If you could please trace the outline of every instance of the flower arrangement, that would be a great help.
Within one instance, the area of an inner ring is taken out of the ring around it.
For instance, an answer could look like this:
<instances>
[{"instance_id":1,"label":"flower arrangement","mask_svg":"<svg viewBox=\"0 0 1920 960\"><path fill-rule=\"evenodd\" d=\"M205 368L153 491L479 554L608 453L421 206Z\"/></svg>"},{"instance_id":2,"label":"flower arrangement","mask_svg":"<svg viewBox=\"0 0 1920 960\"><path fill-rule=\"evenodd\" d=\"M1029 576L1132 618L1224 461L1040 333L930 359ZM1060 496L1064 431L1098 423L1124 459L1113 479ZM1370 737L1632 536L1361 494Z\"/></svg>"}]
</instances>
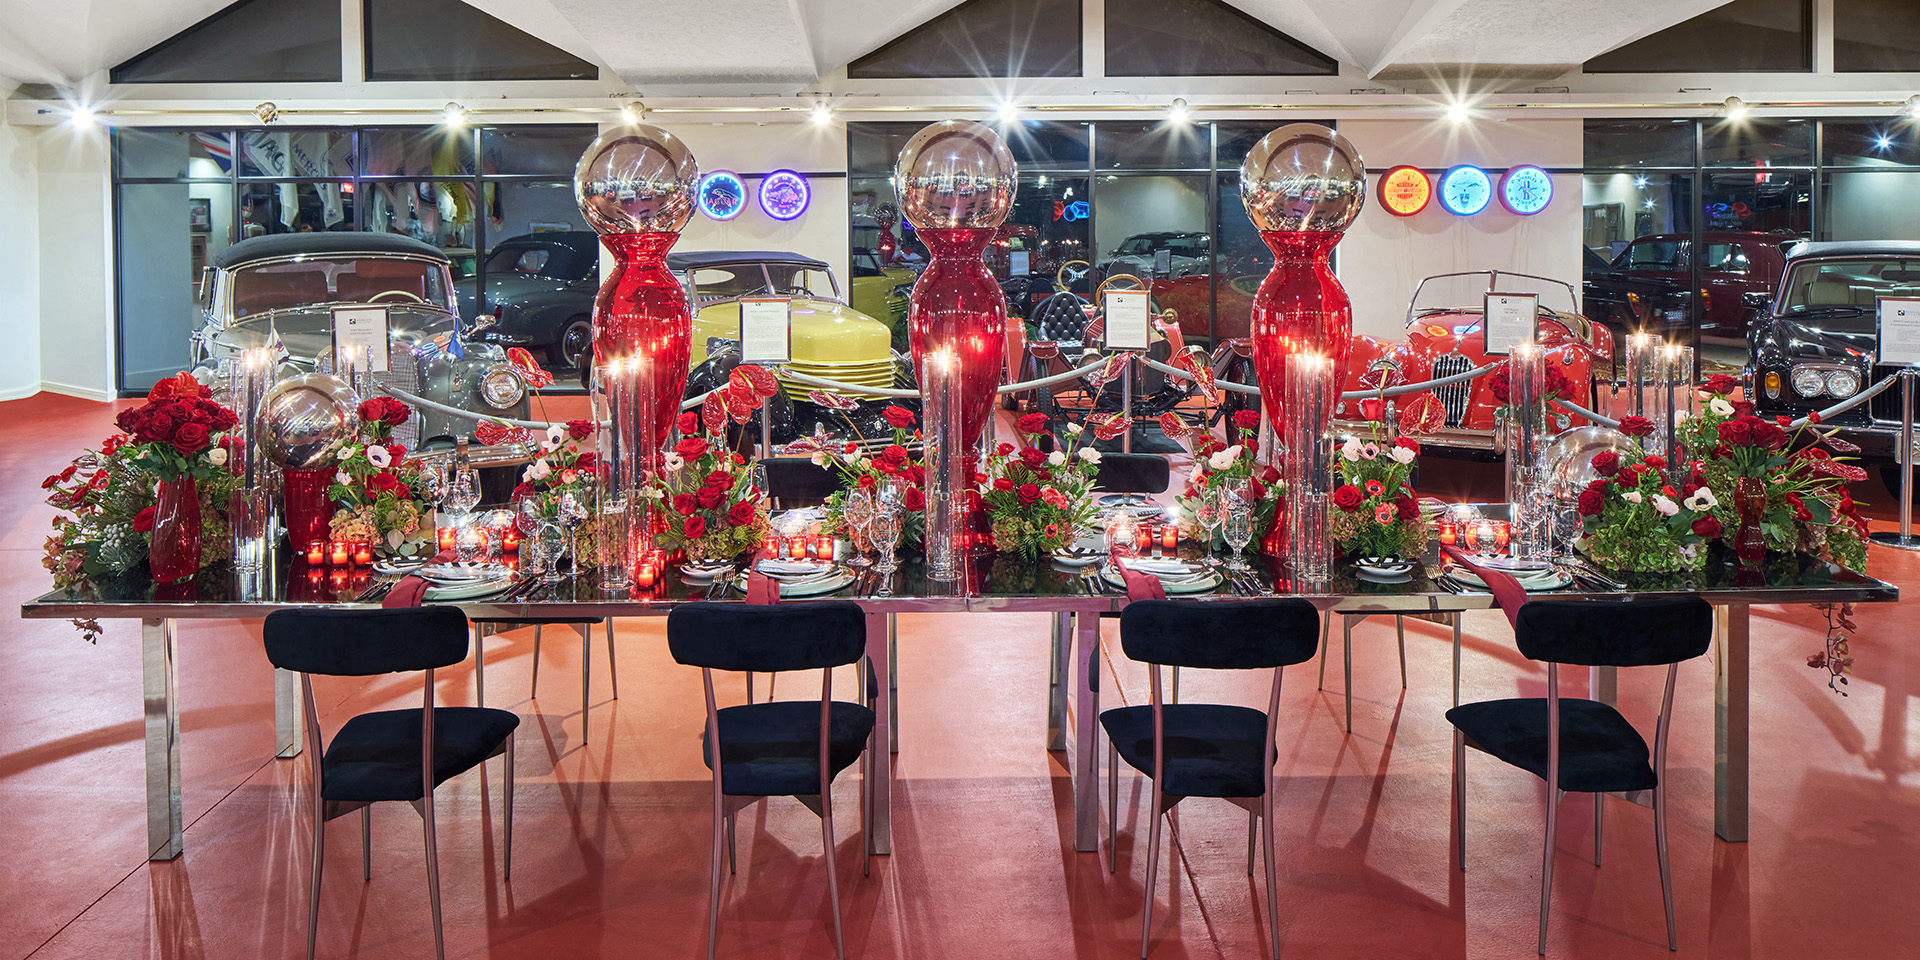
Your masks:
<instances>
[{"instance_id":1,"label":"flower arrangement","mask_svg":"<svg viewBox=\"0 0 1920 960\"><path fill-rule=\"evenodd\" d=\"M659 477L642 489L642 496L658 502L665 523L656 525L654 544L667 549L684 549L690 558L731 560L762 543L770 529L761 492L750 481L744 456L730 451L726 444L726 416L703 424L703 418L690 411L681 414L677 425L682 437L665 455Z\"/></svg>"},{"instance_id":2,"label":"flower arrangement","mask_svg":"<svg viewBox=\"0 0 1920 960\"><path fill-rule=\"evenodd\" d=\"M1712 513L1719 499L1705 482L1698 463L1691 464L1689 478L1677 488L1667 482L1662 472L1668 467L1663 456L1641 453L1636 442L1626 458L1614 451L1602 451L1590 463L1599 476L1578 497L1577 510L1582 519L1583 535L1577 545L1599 563L1612 569L1640 572L1675 572L1701 569L1708 555L1702 543L1721 537L1722 526ZM1650 423L1638 437L1652 431ZM1622 421L1623 433L1632 425Z\"/></svg>"},{"instance_id":3,"label":"flower arrangement","mask_svg":"<svg viewBox=\"0 0 1920 960\"><path fill-rule=\"evenodd\" d=\"M891 431L890 441L875 455L868 455L864 439L838 442L829 437L822 442L806 438L788 446L789 453L810 453L814 464L831 468L842 480L841 488L827 500L828 520L839 526L848 490L857 489L873 494L885 489L894 492L902 512L900 545L919 544L923 537L925 520L924 465L921 458L914 456L908 445L922 443L915 414L903 406L889 405L882 413ZM819 403L843 410L848 400L817 391L810 397ZM977 458L969 456L963 468L971 472L978 468Z\"/></svg>"},{"instance_id":4,"label":"flower arrangement","mask_svg":"<svg viewBox=\"0 0 1920 960\"><path fill-rule=\"evenodd\" d=\"M431 528L425 517L427 508L420 494L420 463L409 457L405 446L391 442L392 431L409 420L412 412L405 403L390 397L374 397L362 402L356 412L359 420L357 442L341 450L333 483L327 493L337 506L329 525L329 539L370 542L381 556L413 556L431 552Z\"/></svg>"},{"instance_id":5,"label":"flower arrangement","mask_svg":"<svg viewBox=\"0 0 1920 960\"><path fill-rule=\"evenodd\" d=\"M1161 415L1160 428L1167 437L1187 445L1192 456L1193 467L1176 502L1194 529L1198 529L1197 516L1202 504L1217 500L1222 490L1231 490L1251 502L1253 537L1248 547L1256 547L1274 522L1282 489L1278 468L1257 462L1260 413L1242 409L1229 416L1225 432L1230 442L1190 427L1172 411ZM1225 539L1216 532L1208 549L1225 548Z\"/></svg>"},{"instance_id":6,"label":"flower arrangement","mask_svg":"<svg viewBox=\"0 0 1920 960\"><path fill-rule=\"evenodd\" d=\"M1062 449L1046 452L1033 445L1034 438L1049 428L1049 418L1043 413L1028 413L1015 422L1021 444L1002 443L987 457L985 474L976 474L976 481L989 483L985 493L970 491L970 509L986 509L996 550L1029 560L1072 545L1078 533L1092 524L1095 512L1092 491L1101 453L1086 442L1085 426L1069 422L1064 426L1069 438Z\"/></svg>"},{"instance_id":7,"label":"flower arrangement","mask_svg":"<svg viewBox=\"0 0 1920 960\"><path fill-rule=\"evenodd\" d=\"M117 445L115 453L125 457L128 464L162 483L187 478L205 481L228 462L228 449L216 446L214 435L233 428L239 420L233 411L211 399L211 390L185 371L157 382L151 389L144 404L120 412L115 423L133 442Z\"/></svg>"},{"instance_id":8,"label":"flower arrangement","mask_svg":"<svg viewBox=\"0 0 1920 960\"><path fill-rule=\"evenodd\" d=\"M1329 534L1345 555L1361 558L1416 557L1424 550L1429 536L1428 524L1420 511L1410 477L1420 449L1417 440L1391 437L1383 421L1384 400L1366 397L1360 404L1369 435L1366 439L1351 436L1341 448L1336 468L1339 483L1332 496L1333 511L1329 511Z\"/></svg>"}]
</instances>

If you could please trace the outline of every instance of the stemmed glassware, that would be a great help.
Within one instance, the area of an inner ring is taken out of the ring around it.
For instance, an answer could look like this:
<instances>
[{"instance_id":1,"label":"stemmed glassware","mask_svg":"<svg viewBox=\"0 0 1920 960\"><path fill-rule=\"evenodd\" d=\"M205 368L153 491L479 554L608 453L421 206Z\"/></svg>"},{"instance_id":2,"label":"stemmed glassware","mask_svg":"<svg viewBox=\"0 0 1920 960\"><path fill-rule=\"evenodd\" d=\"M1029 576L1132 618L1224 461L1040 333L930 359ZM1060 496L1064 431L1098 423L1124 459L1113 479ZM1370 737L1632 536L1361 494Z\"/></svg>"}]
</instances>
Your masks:
<instances>
[{"instance_id":1,"label":"stemmed glassware","mask_svg":"<svg viewBox=\"0 0 1920 960\"><path fill-rule=\"evenodd\" d=\"M514 523L521 536L520 557L524 573L531 576L538 576L544 574L546 557L540 531L544 520L540 497L528 495L517 498L515 502Z\"/></svg>"},{"instance_id":2,"label":"stemmed glassware","mask_svg":"<svg viewBox=\"0 0 1920 960\"><path fill-rule=\"evenodd\" d=\"M870 562L864 556L863 540L868 527L876 512L875 504L865 491L856 489L848 493L842 508L842 515L848 530L853 553L846 561L847 565L858 568L869 566Z\"/></svg>"},{"instance_id":3,"label":"stemmed glassware","mask_svg":"<svg viewBox=\"0 0 1920 960\"><path fill-rule=\"evenodd\" d=\"M1252 512L1250 503L1228 492L1223 497L1222 525L1224 537L1231 551L1227 564L1232 569L1239 570L1247 568L1241 554L1252 539Z\"/></svg>"},{"instance_id":4,"label":"stemmed glassware","mask_svg":"<svg viewBox=\"0 0 1920 960\"><path fill-rule=\"evenodd\" d=\"M447 505L458 515L463 516L470 514L474 507L480 502L481 494L476 477L471 469L456 469L449 482L445 497Z\"/></svg>"},{"instance_id":5,"label":"stemmed glassware","mask_svg":"<svg viewBox=\"0 0 1920 960\"><path fill-rule=\"evenodd\" d=\"M557 521L544 519L539 522L537 537L540 559L542 563L541 580L546 583L557 583L564 579L564 575L559 569L559 562L565 550L567 532Z\"/></svg>"},{"instance_id":6,"label":"stemmed glassware","mask_svg":"<svg viewBox=\"0 0 1920 960\"><path fill-rule=\"evenodd\" d=\"M1220 505L1214 497L1202 497L1195 510L1197 524L1205 531L1205 553L1211 555L1214 550L1214 541L1221 525L1222 517Z\"/></svg>"},{"instance_id":7,"label":"stemmed glassware","mask_svg":"<svg viewBox=\"0 0 1920 960\"><path fill-rule=\"evenodd\" d=\"M876 571L885 574L890 574L898 570L894 552L901 535L902 518L899 511L890 503L884 501L874 509L868 523L869 534L878 550L878 562Z\"/></svg>"},{"instance_id":8,"label":"stemmed glassware","mask_svg":"<svg viewBox=\"0 0 1920 960\"><path fill-rule=\"evenodd\" d=\"M578 528L588 519L589 511L585 497L569 490L560 493L556 501L558 523L565 530L568 542L566 547L572 558L572 569L577 574L583 571L586 566L579 554L577 535Z\"/></svg>"}]
</instances>

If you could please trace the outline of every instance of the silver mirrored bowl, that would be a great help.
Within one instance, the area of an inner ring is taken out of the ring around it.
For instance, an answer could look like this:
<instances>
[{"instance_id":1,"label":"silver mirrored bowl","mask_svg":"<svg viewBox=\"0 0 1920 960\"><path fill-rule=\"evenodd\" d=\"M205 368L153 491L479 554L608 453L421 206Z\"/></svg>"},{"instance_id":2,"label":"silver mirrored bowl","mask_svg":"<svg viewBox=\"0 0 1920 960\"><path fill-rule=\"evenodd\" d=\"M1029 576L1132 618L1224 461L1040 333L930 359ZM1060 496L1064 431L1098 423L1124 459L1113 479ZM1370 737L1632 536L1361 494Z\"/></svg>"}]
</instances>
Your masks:
<instances>
[{"instance_id":1,"label":"silver mirrored bowl","mask_svg":"<svg viewBox=\"0 0 1920 960\"><path fill-rule=\"evenodd\" d=\"M1592 481L1601 477L1591 466L1592 459L1599 453L1611 450L1625 457L1633 444L1631 439L1616 429L1595 425L1590 425L1564 431L1549 441L1541 456L1550 495L1563 500L1577 499L1579 495Z\"/></svg>"},{"instance_id":2,"label":"silver mirrored bowl","mask_svg":"<svg viewBox=\"0 0 1920 960\"><path fill-rule=\"evenodd\" d=\"M601 235L655 232L679 232L690 219L695 207L695 194L700 176L696 159L684 143L665 130L645 124L632 124L608 129L587 147L576 167L574 181L576 202L591 227Z\"/></svg>"},{"instance_id":3,"label":"silver mirrored bowl","mask_svg":"<svg viewBox=\"0 0 1920 960\"><path fill-rule=\"evenodd\" d=\"M1324 125L1299 122L1275 129L1255 145L1246 157L1241 168L1240 189L1243 203L1253 224L1262 231L1343 233L1364 206L1366 187L1364 164L1356 148L1343 136Z\"/></svg>"},{"instance_id":4,"label":"silver mirrored bowl","mask_svg":"<svg viewBox=\"0 0 1920 960\"><path fill-rule=\"evenodd\" d=\"M897 159L892 182L902 215L916 228L994 228L1000 226L1010 212L1016 189L1017 165L1001 136L989 127L972 121L941 121L923 128L908 141Z\"/></svg>"},{"instance_id":5,"label":"silver mirrored bowl","mask_svg":"<svg viewBox=\"0 0 1920 960\"><path fill-rule=\"evenodd\" d=\"M339 450L354 436L359 398L342 379L328 374L310 373L283 380L269 389L261 402L261 435L264 452L270 461L288 469L304 469L330 466Z\"/></svg>"}]
</instances>

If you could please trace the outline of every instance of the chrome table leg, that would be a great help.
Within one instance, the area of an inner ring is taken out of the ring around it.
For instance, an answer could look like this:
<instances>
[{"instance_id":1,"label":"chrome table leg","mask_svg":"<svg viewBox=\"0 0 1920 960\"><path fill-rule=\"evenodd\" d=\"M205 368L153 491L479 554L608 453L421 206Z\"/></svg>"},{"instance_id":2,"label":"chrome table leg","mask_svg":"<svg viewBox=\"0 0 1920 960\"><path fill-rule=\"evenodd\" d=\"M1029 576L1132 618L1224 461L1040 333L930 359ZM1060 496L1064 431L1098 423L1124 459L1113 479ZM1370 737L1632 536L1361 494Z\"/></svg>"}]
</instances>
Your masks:
<instances>
[{"instance_id":1,"label":"chrome table leg","mask_svg":"<svg viewBox=\"0 0 1920 960\"><path fill-rule=\"evenodd\" d=\"M289 758L299 756L303 749L304 731L299 674L277 668L273 670L276 758Z\"/></svg>"},{"instance_id":2,"label":"chrome table leg","mask_svg":"<svg viewBox=\"0 0 1920 960\"><path fill-rule=\"evenodd\" d=\"M1072 768L1074 795L1074 847L1077 852L1098 852L1099 805L1097 798L1099 768L1095 730L1099 709L1099 695L1092 689L1094 662L1099 643L1099 617L1092 610L1076 613L1076 641L1073 648L1072 665L1077 679L1074 705L1075 737Z\"/></svg>"},{"instance_id":3,"label":"chrome table leg","mask_svg":"<svg viewBox=\"0 0 1920 960\"><path fill-rule=\"evenodd\" d=\"M1749 604L1732 603L1715 608L1718 641L1716 645L1715 776L1715 824L1718 837L1730 842L1748 841L1749 797Z\"/></svg>"},{"instance_id":4,"label":"chrome table leg","mask_svg":"<svg viewBox=\"0 0 1920 960\"><path fill-rule=\"evenodd\" d=\"M1048 734L1047 751L1061 751L1066 749L1066 685L1069 675L1068 655L1072 645L1072 614L1067 611L1057 611L1052 614L1050 661L1050 683L1048 695Z\"/></svg>"},{"instance_id":5,"label":"chrome table leg","mask_svg":"<svg viewBox=\"0 0 1920 960\"><path fill-rule=\"evenodd\" d=\"M888 713L888 752L896 755L899 751L899 721L897 707L897 614L890 613L885 616L885 645L887 650L883 665L887 679L886 684L887 697L885 707ZM770 675L770 690L769 699L771 700L772 677Z\"/></svg>"},{"instance_id":6,"label":"chrome table leg","mask_svg":"<svg viewBox=\"0 0 1920 960\"><path fill-rule=\"evenodd\" d=\"M171 619L142 620L142 644L143 702L147 805L147 829L150 860L173 860L183 853L179 727L175 655L175 622Z\"/></svg>"},{"instance_id":7,"label":"chrome table leg","mask_svg":"<svg viewBox=\"0 0 1920 960\"><path fill-rule=\"evenodd\" d=\"M1617 667L1605 666L1595 666L1590 668L1590 695L1593 700L1613 706L1617 706Z\"/></svg>"},{"instance_id":8,"label":"chrome table leg","mask_svg":"<svg viewBox=\"0 0 1920 960\"><path fill-rule=\"evenodd\" d=\"M866 651L877 678L883 678L876 684L874 708L876 720L867 751L873 780L870 787L871 819L867 825L872 837L872 854L890 855L890 823L893 755L887 747L894 737L895 716L893 712L892 649L894 615L868 612L865 617L867 632Z\"/></svg>"}]
</instances>

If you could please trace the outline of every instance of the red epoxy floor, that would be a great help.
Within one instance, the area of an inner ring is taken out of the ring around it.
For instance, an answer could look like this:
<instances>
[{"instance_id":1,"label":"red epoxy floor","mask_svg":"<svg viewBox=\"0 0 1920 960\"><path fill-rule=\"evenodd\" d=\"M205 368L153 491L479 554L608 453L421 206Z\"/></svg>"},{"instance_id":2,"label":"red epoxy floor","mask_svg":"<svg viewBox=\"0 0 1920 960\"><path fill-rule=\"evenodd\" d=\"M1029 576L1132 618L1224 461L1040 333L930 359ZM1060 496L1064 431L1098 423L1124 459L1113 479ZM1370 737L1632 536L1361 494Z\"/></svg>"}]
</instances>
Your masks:
<instances>
[{"instance_id":1,"label":"red epoxy floor","mask_svg":"<svg viewBox=\"0 0 1920 960\"><path fill-rule=\"evenodd\" d=\"M271 691L255 623L185 625L179 648L187 854L174 863L145 863L138 626L112 621L98 647L85 645L65 622L17 621L0 661L0 957L296 958L303 951L308 860L305 760L272 760ZM1122 776L1118 875L1101 855L1071 852L1071 797L1061 755L1044 751L1047 620L1043 615L904 616L899 641L900 733L892 853L861 878L856 770L836 784L837 855L850 956L872 958L1122 958L1138 953L1145 829L1140 781ZM528 699L531 630L489 640L489 703L521 712L514 879L499 877L499 763L446 784L437 794L449 957L698 957L705 949L709 783L696 746L701 717L698 672L671 663L658 619L619 622L622 698L612 700L602 652L595 657L589 744L581 744L579 644L562 630L547 637L540 699ZM1671 765L1671 836L1681 957L1920 957L1920 918L1912 909L1920 851L1912 698L1920 677L1908 604L1862 607L1852 697L1834 697L1803 657L1818 647L1822 620L1807 608L1756 608L1753 635L1753 842L1731 846L1712 837L1712 675L1710 658L1683 666ZM1342 735L1338 651L1321 694L1311 664L1287 672L1278 801L1282 957L1529 957L1535 945L1543 785L1485 757L1469 757L1468 872L1454 871L1449 853L1450 639L1444 628L1408 622L1409 689L1400 691L1390 618L1356 628L1354 734ZM1593 867L1589 801L1577 796L1563 806L1550 957L1667 957L1649 811L1610 800L1603 868ZM1245 876L1245 814L1220 801L1178 807L1154 891L1154 958L1268 956L1263 878ZM818 820L790 799L742 813L739 873L724 887L720 957L832 957ZM417 815L392 804L374 812L374 880L361 882L357 816L331 823L319 954L378 958L432 955ZM5 605L45 591L39 556L49 517L37 481L111 428L108 406L46 395L0 405ZM1502 616L1468 616L1465 698L1539 694L1545 671L1517 657ZM360 710L418 703L418 680L379 678L319 684L325 729ZM1264 702L1264 678L1187 672L1182 698ZM1124 660L1108 627L1107 704L1144 701L1145 669ZM1622 706L1650 730L1660 671L1624 674ZM1431 460L1422 483L1430 490L1486 491L1486 471ZM1908 587L1920 584L1920 559L1875 548L1871 570ZM472 702L470 670L442 672L442 703ZM779 684L783 698L818 694L813 682L791 674ZM1889 496L1873 482L1858 494L1890 516Z\"/></svg>"}]
</instances>

